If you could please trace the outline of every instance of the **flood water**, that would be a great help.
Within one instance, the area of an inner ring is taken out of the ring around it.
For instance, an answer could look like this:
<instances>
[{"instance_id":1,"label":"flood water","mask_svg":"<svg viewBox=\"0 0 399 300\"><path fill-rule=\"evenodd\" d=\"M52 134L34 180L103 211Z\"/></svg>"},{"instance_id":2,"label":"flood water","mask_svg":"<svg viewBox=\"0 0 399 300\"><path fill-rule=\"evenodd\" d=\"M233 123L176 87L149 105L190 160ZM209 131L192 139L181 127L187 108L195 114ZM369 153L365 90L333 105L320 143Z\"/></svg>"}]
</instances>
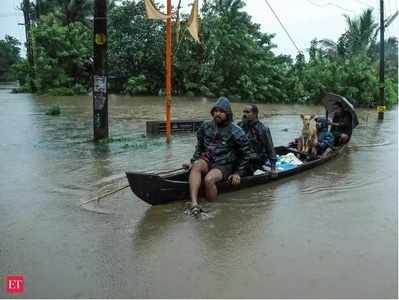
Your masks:
<instances>
[{"instance_id":1,"label":"flood water","mask_svg":"<svg viewBox=\"0 0 399 300\"><path fill-rule=\"evenodd\" d=\"M351 143L341 157L317 168L272 184L221 195L216 203L203 203L210 213L198 220L184 213L185 203L179 202L153 208L137 198L128 188L101 201L80 207L80 203L127 184L124 171L157 171L177 168L190 159L194 150L195 136L191 133L175 136L168 147L162 137L145 137L145 121L162 119L164 106L162 98L138 98L110 96L110 134L114 142L102 145L92 144L92 99L88 97L47 97L24 94L10 94L8 89L2 88L0 94L0 276L23 274L25 281L25 293L15 297L34 298L109 298L240 298L397 298L398 294L398 169L397 110L387 112L382 123L377 122L375 110L359 110L360 125L354 132ZM259 105L263 121L270 127L276 145L286 144L299 134L301 126L299 113L308 112L323 114L323 108L287 105ZM208 118L212 102L205 99L180 99L174 99L173 117L181 119ZM44 113L55 103L60 104L61 116L48 116ZM234 103L233 107L237 121L244 104ZM0 298L11 297L2 288Z\"/></svg>"}]
</instances>

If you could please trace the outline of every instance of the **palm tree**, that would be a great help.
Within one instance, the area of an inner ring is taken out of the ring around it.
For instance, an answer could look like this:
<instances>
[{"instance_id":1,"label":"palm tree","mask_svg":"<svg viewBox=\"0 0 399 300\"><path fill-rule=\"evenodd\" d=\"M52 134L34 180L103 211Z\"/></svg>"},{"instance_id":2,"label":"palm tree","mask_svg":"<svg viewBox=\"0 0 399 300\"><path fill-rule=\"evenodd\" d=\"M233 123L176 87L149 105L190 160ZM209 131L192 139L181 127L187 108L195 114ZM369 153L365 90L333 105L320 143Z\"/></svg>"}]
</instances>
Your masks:
<instances>
[{"instance_id":1,"label":"palm tree","mask_svg":"<svg viewBox=\"0 0 399 300\"><path fill-rule=\"evenodd\" d=\"M320 40L319 43L324 51L331 56L350 56L354 54L364 53L368 53L370 48L375 44L375 33L378 26L373 17L373 10L369 8L364 11L361 15L354 18L344 15L347 25L347 31L339 38L337 42L328 39Z\"/></svg>"},{"instance_id":2,"label":"palm tree","mask_svg":"<svg viewBox=\"0 0 399 300\"><path fill-rule=\"evenodd\" d=\"M375 37L374 33L378 26L378 24L374 21L372 9L366 9L360 16L352 20L349 16L345 16L348 25L347 36L348 48L349 52L354 54L362 52L366 52L375 41Z\"/></svg>"}]
</instances>

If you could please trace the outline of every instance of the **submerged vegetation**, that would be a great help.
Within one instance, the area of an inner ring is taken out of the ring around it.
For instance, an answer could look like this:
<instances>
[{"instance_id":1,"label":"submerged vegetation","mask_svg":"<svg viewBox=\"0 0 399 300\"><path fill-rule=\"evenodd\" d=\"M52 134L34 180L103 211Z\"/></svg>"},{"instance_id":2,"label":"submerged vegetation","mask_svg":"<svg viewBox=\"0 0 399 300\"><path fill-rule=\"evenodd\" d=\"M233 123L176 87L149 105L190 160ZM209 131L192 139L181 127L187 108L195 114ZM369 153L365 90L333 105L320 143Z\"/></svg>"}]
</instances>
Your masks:
<instances>
[{"instance_id":1,"label":"submerged vegetation","mask_svg":"<svg viewBox=\"0 0 399 300\"><path fill-rule=\"evenodd\" d=\"M346 17L347 27L338 40L314 39L309 46L307 55L300 53L294 58L286 55L275 55L272 50L274 34L261 32L258 24L253 23L250 16L241 9L246 5L243 0L210 0L205 2L201 12L201 44L194 43L183 25L179 41L174 41L173 81L174 95L199 95L209 97L225 95L237 100L283 103L317 103L327 91L344 95L357 106L374 107L379 96L378 70L379 66L378 57L379 46L375 33L378 26L370 8L355 18ZM92 13L92 1L60 0L44 0L30 5L36 11L32 33L34 44L34 66L29 66L26 60L13 60L13 77L18 79L24 90L55 95L69 95L86 93L91 89L92 67L92 24L87 20ZM108 22L108 70L111 78L109 85L111 92L134 95L159 95L163 90L164 22L148 21L145 17L143 1L109 1ZM390 38L385 41L386 84L385 88L387 107L397 103L398 69L398 42L396 38Z\"/></svg>"},{"instance_id":2,"label":"submerged vegetation","mask_svg":"<svg viewBox=\"0 0 399 300\"><path fill-rule=\"evenodd\" d=\"M46 115L55 116L57 116L61 114L61 109L59 105L57 104L55 104L51 106L46 113Z\"/></svg>"}]
</instances>

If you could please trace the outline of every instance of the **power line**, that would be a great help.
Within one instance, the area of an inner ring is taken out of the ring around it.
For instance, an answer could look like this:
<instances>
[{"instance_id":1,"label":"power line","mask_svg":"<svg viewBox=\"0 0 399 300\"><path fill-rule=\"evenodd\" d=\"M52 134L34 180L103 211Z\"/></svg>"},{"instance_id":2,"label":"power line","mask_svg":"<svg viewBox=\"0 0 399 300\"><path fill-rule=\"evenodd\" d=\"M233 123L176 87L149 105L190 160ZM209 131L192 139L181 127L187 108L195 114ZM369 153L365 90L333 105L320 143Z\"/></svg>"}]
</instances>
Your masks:
<instances>
[{"instance_id":1,"label":"power line","mask_svg":"<svg viewBox=\"0 0 399 300\"><path fill-rule=\"evenodd\" d=\"M287 30L277 15L269 3L268 0L265 0L266 4L267 4L278 21L282 27L293 44L300 54L301 52L302 54L302 52L297 45L291 36L288 32Z\"/></svg>"},{"instance_id":2,"label":"power line","mask_svg":"<svg viewBox=\"0 0 399 300\"><path fill-rule=\"evenodd\" d=\"M372 8L376 7L372 5L363 1L359 0L354 0L357 2L361 4L366 5L370 7L374 7Z\"/></svg>"},{"instance_id":3,"label":"power line","mask_svg":"<svg viewBox=\"0 0 399 300\"><path fill-rule=\"evenodd\" d=\"M354 11L343 7L337 4L336 4L329 2L321 4L322 3L316 3L310 0L305 0L307 1L311 4L315 6L322 7L333 6L345 11L354 13Z\"/></svg>"}]
</instances>

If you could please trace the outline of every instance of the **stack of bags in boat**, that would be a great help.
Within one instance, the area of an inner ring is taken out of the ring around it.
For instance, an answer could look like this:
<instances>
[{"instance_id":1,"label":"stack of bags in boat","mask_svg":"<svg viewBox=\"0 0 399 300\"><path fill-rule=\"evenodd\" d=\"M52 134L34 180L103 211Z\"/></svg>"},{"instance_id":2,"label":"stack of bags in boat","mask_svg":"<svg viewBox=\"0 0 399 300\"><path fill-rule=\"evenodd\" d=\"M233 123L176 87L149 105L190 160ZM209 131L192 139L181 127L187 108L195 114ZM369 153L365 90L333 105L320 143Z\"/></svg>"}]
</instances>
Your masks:
<instances>
[{"instance_id":1,"label":"stack of bags in boat","mask_svg":"<svg viewBox=\"0 0 399 300\"><path fill-rule=\"evenodd\" d=\"M276 170L281 171L283 171L291 169L303 164L303 162L299 159L291 152L285 155L277 155ZM266 171L270 171L271 169L271 165L269 160L268 159L263 167L262 165L262 170L257 169L254 173L254 175L260 175L266 173Z\"/></svg>"},{"instance_id":2,"label":"stack of bags in boat","mask_svg":"<svg viewBox=\"0 0 399 300\"><path fill-rule=\"evenodd\" d=\"M303 162L295 156L295 154L291 153L291 152L281 156L279 155L277 155L276 169L282 171L288 170L296 167L303 164Z\"/></svg>"}]
</instances>

